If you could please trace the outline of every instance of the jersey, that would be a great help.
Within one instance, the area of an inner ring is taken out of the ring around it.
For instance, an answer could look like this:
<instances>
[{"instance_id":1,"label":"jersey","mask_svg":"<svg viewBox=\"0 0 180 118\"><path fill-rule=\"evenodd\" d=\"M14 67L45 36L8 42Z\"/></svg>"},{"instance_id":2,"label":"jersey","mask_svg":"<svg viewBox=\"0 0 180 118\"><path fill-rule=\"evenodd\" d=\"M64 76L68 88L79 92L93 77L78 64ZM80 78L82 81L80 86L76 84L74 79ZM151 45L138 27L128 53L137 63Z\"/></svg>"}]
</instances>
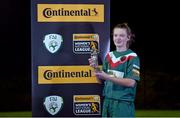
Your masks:
<instances>
[{"instance_id":1,"label":"jersey","mask_svg":"<svg viewBox=\"0 0 180 118\"><path fill-rule=\"evenodd\" d=\"M139 58L136 53L129 49L127 51L121 52L113 51L108 53L103 63L103 71L107 73L112 76L117 77L118 79L129 78L139 82L140 79L140 63ZM107 80L103 83L105 84L104 87L103 94L106 98L110 98L118 100L130 101L134 101L136 92L136 90L137 82L134 87L127 87L116 84L115 84L109 80Z\"/></svg>"}]
</instances>

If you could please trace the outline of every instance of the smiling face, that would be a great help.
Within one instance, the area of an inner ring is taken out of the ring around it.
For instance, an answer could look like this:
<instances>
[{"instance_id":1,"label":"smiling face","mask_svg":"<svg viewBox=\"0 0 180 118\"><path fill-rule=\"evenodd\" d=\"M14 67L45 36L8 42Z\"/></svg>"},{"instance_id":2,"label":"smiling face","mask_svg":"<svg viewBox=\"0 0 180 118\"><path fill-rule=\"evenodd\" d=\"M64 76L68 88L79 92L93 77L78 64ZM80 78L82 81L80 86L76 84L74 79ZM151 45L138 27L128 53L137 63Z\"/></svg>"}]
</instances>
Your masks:
<instances>
[{"instance_id":1,"label":"smiling face","mask_svg":"<svg viewBox=\"0 0 180 118\"><path fill-rule=\"evenodd\" d=\"M116 47L116 49L126 50L127 48L127 43L130 39L127 33L127 30L124 28L115 28L113 32L113 40Z\"/></svg>"}]
</instances>

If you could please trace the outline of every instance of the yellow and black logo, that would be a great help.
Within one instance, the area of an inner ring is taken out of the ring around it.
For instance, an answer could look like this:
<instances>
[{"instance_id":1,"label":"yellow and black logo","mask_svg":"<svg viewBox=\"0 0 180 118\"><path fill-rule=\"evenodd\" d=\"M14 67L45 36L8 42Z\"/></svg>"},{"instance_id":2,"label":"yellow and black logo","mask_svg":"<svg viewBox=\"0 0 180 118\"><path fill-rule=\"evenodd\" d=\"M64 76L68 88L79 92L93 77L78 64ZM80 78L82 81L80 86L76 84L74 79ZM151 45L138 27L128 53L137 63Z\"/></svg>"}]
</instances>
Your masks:
<instances>
[{"instance_id":1,"label":"yellow and black logo","mask_svg":"<svg viewBox=\"0 0 180 118\"><path fill-rule=\"evenodd\" d=\"M85 83L99 83L98 79L96 77L93 72L94 71L92 67L88 66L39 66L38 69L38 84L68 84Z\"/></svg>"},{"instance_id":2,"label":"yellow and black logo","mask_svg":"<svg viewBox=\"0 0 180 118\"><path fill-rule=\"evenodd\" d=\"M38 22L104 22L104 5L102 4L38 4L37 7Z\"/></svg>"},{"instance_id":3,"label":"yellow and black logo","mask_svg":"<svg viewBox=\"0 0 180 118\"><path fill-rule=\"evenodd\" d=\"M77 54L90 54L91 52L91 50L92 48L98 51L99 51L99 35L97 34L73 34L73 52Z\"/></svg>"},{"instance_id":4,"label":"yellow and black logo","mask_svg":"<svg viewBox=\"0 0 180 118\"><path fill-rule=\"evenodd\" d=\"M100 103L100 96L98 95L74 95L73 106L73 111L75 115L100 115L101 110Z\"/></svg>"}]
</instances>

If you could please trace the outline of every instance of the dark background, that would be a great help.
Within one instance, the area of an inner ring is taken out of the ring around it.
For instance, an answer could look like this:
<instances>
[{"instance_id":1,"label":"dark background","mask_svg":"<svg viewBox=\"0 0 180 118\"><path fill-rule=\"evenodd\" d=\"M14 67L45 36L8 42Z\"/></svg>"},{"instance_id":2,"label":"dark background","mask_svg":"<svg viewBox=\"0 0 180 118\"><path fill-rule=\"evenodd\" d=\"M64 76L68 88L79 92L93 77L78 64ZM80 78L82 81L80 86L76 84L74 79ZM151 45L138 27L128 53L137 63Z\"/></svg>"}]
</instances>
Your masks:
<instances>
[{"instance_id":1,"label":"dark background","mask_svg":"<svg viewBox=\"0 0 180 118\"><path fill-rule=\"evenodd\" d=\"M136 35L135 42L131 47L139 56L141 60L141 80L138 86L136 104L136 109L180 109L180 95L178 91L180 88L180 77L179 70L180 65L179 48L179 23L180 19L178 18L179 12L178 4L172 1L166 2L160 2L158 3L154 1L148 2L133 2L129 0L124 1L120 0L111 0L111 29L118 23L127 22ZM26 0L4 0L1 5L1 54L0 59L1 57L0 90L1 94L0 101L0 111L31 110L31 35L30 18L31 20L30 11L30 1ZM111 43L111 50L115 49L114 45Z\"/></svg>"}]
</instances>

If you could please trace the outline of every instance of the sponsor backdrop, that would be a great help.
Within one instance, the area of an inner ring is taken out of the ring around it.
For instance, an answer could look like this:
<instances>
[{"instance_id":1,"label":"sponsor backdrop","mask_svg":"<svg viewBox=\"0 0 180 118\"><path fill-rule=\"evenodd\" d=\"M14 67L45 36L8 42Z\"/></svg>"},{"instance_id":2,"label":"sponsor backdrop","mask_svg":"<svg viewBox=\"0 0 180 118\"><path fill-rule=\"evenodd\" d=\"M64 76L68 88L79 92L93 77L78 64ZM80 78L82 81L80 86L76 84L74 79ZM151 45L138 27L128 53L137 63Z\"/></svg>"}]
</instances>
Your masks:
<instances>
[{"instance_id":1,"label":"sponsor backdrop","mask_svg":"<svg viewBox=\"0 0 180 118\"><path fill-rule=\"evenodd\" d=\"M91 55L91 49L97 49L99 53L98 55L98 59L100 66L102 63L102 61L109 50L110 24L110 0L60 0L62 1L53 0L49 1L49 0L38 1L32 0L31 3L31 18L32 58L32 110L33 116L92 116L100 116L102 111L101 109L102 99L102 90L103 84L97 79L93 73L94 69L88 65L88 59Z\"/></svg>"}]
</instances>

